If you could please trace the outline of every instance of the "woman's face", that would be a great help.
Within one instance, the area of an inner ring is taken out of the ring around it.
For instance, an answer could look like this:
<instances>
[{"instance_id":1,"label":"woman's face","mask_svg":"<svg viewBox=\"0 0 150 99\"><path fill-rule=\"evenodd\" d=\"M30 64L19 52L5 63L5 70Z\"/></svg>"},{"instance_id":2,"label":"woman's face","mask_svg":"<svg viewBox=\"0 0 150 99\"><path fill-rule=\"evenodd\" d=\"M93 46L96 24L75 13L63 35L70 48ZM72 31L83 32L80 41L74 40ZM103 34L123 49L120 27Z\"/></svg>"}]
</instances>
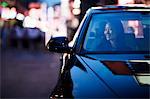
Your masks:
<instances>
[{"instance_id":1,"label":"woman's face","mask_svg":"<svg viewBox=\"0 0 150 99\"><path fill-rule=\"evenodd\" d=\"M104 35L105 34L107 40L111 40L112 30L109 24L107 23L105 27Z\"/></svg>"}]
</instances>

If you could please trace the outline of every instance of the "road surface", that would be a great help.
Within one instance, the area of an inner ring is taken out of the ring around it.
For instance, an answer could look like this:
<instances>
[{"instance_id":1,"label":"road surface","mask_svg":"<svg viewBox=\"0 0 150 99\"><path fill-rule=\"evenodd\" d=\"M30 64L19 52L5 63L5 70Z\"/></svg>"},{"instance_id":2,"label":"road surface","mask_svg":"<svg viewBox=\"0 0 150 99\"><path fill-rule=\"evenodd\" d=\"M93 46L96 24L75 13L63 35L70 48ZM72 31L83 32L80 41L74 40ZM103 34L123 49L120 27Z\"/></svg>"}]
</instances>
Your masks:
<instances>
[{"instance_id":1,"label":"road surface","mask_svg":"<svg viewBox=\"0 0 150 99\"><path fill-rule=\"evenodd\" d=\"M50 94L55 86L57 82L59 74L60 66L60 60L61 54L55 53L50 52L45 50L36 51L32 51L15 49L11 49L3 50L1 49L0 57L1 71L1 98L13 98L17 99L24 98L30 99L32 98L34 99L41 98L39 99L44 98L48 99Z\"/></svg>"}]
</instances>

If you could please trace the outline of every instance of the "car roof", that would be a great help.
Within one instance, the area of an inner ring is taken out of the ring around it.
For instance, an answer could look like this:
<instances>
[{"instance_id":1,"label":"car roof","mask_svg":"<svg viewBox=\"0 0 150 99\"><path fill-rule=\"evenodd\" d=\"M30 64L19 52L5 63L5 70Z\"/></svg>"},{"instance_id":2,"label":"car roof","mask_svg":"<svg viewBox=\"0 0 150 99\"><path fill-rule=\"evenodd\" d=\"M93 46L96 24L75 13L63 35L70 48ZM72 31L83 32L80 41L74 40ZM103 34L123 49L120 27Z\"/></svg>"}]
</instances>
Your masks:
<instances>
[{"instance_id":1,"label":"car roof","mask_svg":"<svg viewBox=\"0 0 150 99\"><path fill-rule=\"evenodd\" d=\"M141 5L137 4L139 5L122 5L124 6L116 5L108 5L104 6L92 7L89 9L88 9L86 13L88 14L102 12L110 12L114 11L112 12L121 11L150 11L150 6L145 5Z\"/></svg>"}]
</instances>

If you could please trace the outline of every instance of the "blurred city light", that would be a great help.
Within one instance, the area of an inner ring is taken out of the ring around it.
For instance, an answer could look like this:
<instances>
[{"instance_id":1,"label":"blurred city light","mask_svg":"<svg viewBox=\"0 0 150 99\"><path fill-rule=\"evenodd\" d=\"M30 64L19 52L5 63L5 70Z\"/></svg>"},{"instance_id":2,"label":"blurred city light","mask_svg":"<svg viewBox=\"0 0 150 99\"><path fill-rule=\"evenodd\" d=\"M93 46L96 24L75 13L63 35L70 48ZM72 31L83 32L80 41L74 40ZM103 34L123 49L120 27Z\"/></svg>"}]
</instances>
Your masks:
<instances>
[{"instance_id":1,"label":"blurred city light","mask_svg":"<svg viewBox=\"0 0 150 99\"><path fill-rule=\"evenodd\" d=\"M9 10L11 9L7 8L2 8L1 17L1 18L6 19L10 18L9 17L8 14L9 16Z\"/></svg>"},{"instance_id":2,"label":"blurred city light","mask_svg":"<svg viewBox=\"0 0 150 99\"><path fill-rule=\"evenodd\" d=\"M79 15L81 12L81 10L79 9L73 9L73 14L75 15Z\"/></svg>"},{"instance_id":3,"label":"blurred city light","mask_svg":"<svg viewBox=\"0 0 150 99\"><path fill-rule=\"evenodd\" d=\"M26 16L24 20L23 25L25 27L31 28L35 28L37 24L36 21L37 20L29 16Z\"/></svg>"},{"instance_id":4,"label":"blurred city light","mask_svg":"<svg viewBox=\"0 0 150 99\"><path fill-rule=\"evenodd\" d=\"M70 16L69 1L70 0L61 0L61 12L62 16L66 17L66 18Z\"/></svg>"},{"instance_id":5,"label":"blurred city light","mask_svg":"<svg viewBox=\"0 0 150 99\"><path fill-rule=\"evenodd\" d=\"M36 2L37 3L32 2L29 4L29 8L38 8L36 9L40 8L41 4Z\"/></svg>"},{"instance_id":6,"label":"blurred city light","mask_svg":"<svg viewBox=\"0 0 150 99\"><path fill-rule=\"evenodd\" d=\"M25 16L23 14L19 13L16 15L16 19L20 20L24 20Z\"/></svg>"},{"instance_id":7,"label":"blurred city light","mask_svg":"<svg viewBox=\"0 0 150 99\"><path fill-rule=\"evenodd\" d=\"M80 8L81 1L79 0L75 0L73 4L73 8Z\"/></svg>"},{"instance_id":8,"label":"blurred city light","mask_svg":"<svg viewBox=\"0 0 150 99\"><path fill-rule=\"evenodd\" d=\"M129 4L134 4L136 2L133 0L118 0L118 4L120 5Z\"/></svg>"},{"instance_id":9,"label":"blurred city light","mask_svg":"<svg viewBox=\"0 0 150 99\"><path fill-rule=\"evenodd\" d=\"M54 15L54 11L53 7L49 7L48 10L48 21L51 21L53 19Z\"/></svg>"},{"instance_id":10,"label":"blurred city light","mask_svg":"<svg viewBox=\"0 0 150 99\"><path fill-rule=\"evenodd\" d=\"M41 12L40 17L41 21L45 21L46 23L47 19L47 3L42 3L41 6L40 10L41 8Z\"/></svg>"},{"instance_id":11,"label":"blurred city light","mask_svg":"<svg viewBox=\"0 0 150 99\"><path fill-rule=\"evenodd\" d=\"M6 2L2 2L0 5L3 7L7 7L8 5L8 3Z\"/></svg>"},{"instance_id":12,"label":"blurred city light","mask_svg":"<svg viewBox=\"0 0 150 99\"><path fill-rule=\"evenodd\" d=\"M74 35L75 31L79 24L79 16L81 12L80 6L81 2L80 0L29 0L23 0L19 1L15 0L7 0L3 2L5 3L1 3L1 16L2 22L6 20L7 20L9 24L14 20L14 23L20 22L19 24L23 26L25 29L32 28L38 29L42 32L44 32L45 39L46 43L51 37L65 36L66 37L72 35ZM13 28L13 24L11 27Z\"/></svg>"},{"instance_id":13,"label":"blurred city light","mask_svg":"<svg viewBox=\"0 0 150 99\"><path fill-rule=\"evenodd\" d=\"M29 16L37 20L40 18L40 11L42 10L33 8L31 9L30 9L28 13L29 13Z\"/></svg>"},{"instance_id":14,"label":"blurred city light","mask_svg":"<svg viewBox=\"0 0 150 99\"><path fill-rule=\"evenodd\" d=\"M14 19L16 17L17 13L16 8L12 7L13 8L2 8L2 12L1 17L4 19Z\"/></svg>"},{"instance_id":15,"label":"blurred city light","mask_svg":"<svg viewBox=\"0 0 150 99\"><path fill-rule=\"evenodd\" d=\"M14 19L16 17L17 13L16 8L12 7L10 10L9 14L9 18L12 19Z\"/></svg>"},{"instance_id":16,"label":"blurred city light","mask_svg":"<svg viewBox=\"0 0 150 99\"><path fill-rule=\"evenodd\" d=\"M52 6L61 2L60 0L37 0L42 3L46 3L48 6Z\"/></svg>"},{"instance_id":17,"label":"blurred city light","mask_svg":"<svg viewBox=\"0 0 150 99\"><path fill-rule=\"evenodd\" d=\"M81 1L79 0L74 0L73 5L72 4L73 8L72 13L75 15L79 15L81 12L80 7Z\"/></svg>"}]
</instances>

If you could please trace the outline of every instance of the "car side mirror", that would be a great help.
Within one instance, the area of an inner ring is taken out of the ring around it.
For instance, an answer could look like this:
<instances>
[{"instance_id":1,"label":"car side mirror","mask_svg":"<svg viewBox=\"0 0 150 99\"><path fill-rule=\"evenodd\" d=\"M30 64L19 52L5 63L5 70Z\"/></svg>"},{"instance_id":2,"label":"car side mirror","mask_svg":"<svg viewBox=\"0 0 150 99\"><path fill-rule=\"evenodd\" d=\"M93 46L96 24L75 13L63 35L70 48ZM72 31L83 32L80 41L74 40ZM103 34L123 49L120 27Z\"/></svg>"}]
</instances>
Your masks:
<instances>
[{"instance_id":1,"label":"car side mirror","mask_svg":"<svg viewBox=\"0 0 150 99\"><path fill-rule=\"evenodd\" d=\"M56 38L51 38L48 42L46 47L47 47L49 51L60 53L66 53L70 52L71 49L68 45L69 42L67 38L65 37L54 37Z\"/></svg>"}]
</instances>

